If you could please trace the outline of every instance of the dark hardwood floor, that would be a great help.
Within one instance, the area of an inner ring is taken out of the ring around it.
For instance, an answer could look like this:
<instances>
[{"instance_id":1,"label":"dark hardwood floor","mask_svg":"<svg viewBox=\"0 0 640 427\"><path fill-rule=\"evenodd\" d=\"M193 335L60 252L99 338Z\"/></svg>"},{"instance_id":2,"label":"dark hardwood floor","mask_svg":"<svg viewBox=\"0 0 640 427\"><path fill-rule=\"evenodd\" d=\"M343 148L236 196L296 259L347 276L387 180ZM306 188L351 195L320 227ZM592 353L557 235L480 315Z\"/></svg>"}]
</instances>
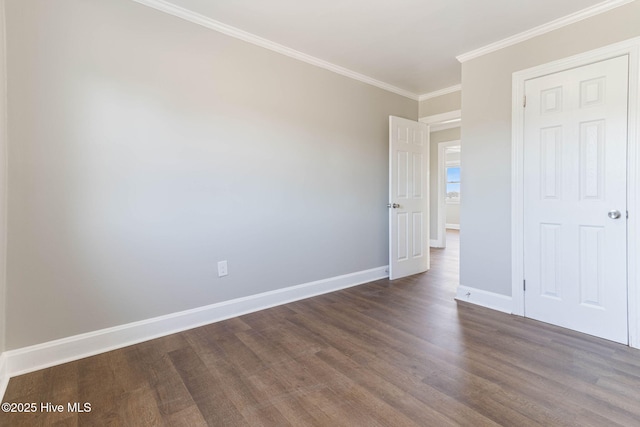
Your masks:
<instances>
[{"instance_id":1,"label":"dark hardwood floor","mask_svg":"<svg viewBox=\"0 0 640 427\"><path fill-rule=\"evenodd\" d=\"M393 282L384 280L266 310L11 379L4 402L91 403L91 413L50 413L12 414L0 413L1 426L77 425L168 426L302 425L333 426L495 426L571 425L584 426L640 426L640 351L564 329L454 301L458 279L457 233L450 233L448 250L432 250L432 271Z\"/></svg>"}]
</instances>

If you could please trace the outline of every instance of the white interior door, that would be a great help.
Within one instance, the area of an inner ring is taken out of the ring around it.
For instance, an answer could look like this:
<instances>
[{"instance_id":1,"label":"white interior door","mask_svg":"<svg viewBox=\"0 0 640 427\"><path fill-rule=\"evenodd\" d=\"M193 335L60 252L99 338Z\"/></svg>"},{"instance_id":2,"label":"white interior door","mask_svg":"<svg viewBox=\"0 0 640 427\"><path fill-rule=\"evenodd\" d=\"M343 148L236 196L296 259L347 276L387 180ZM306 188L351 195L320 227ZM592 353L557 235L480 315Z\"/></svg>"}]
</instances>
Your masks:
<instances>
[{"instance_id":1,"label":"white interior door","mask_svg":"<svg viewBox=\"0 0 640 427\"><path fill-rule=\"evenodd\" d=\"M623 56L530 80L525 83L526 102L524 129L524 239L525 316L622 343L628 343L627 304L626 199L628 57Z\"/></svg>"},{"instance_id":2,"label":"white interior door","mask_svg":"<svg viewBox=\"0 0 640 427\"><path fill-rule=\"evenodd\" d=\"M390 160L389 177L390 187L389 240L390 250L389 275L391 280L423 272L429 269L429 232L428 157L429 153L428 136L428 129L426 124L397 117L390 116Z\"/></svg>"}]
</instances>

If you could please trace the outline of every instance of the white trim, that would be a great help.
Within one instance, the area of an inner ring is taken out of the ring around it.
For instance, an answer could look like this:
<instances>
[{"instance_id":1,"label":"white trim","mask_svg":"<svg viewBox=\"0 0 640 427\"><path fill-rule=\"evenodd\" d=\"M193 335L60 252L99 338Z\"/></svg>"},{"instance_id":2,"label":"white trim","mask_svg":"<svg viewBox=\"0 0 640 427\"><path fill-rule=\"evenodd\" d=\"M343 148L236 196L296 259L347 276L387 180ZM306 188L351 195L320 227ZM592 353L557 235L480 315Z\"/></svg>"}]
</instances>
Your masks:
<instances>
[{"instance_id":1,"label":"white trim","mask_svg":"<svg viewBox=\"0 0 640 427\"><path fill-rule=\"evenodd\" d=\"M5 0L0 0L0 84L2 88L0 103L0 162L0 183L1 187L0 194L2 197L0 200L2 212L0 224L0 329L0 401L1 403L9 381L9 376L7 368L6 354L3 352L5 343L6 329L6 299L7 295L6 284L6 267L7 241L6 237L7 225L7 197L8 155L7 144L8 140L7 123L7 91L6 46L6 27L5 4Z\"/></svg>"},{"instance_id":2,"label":"white trim","mask_svg":"<svg viewBox=\"0 0 640 427\"><path fill-rule=\"evenodd\" d=\"M448 129L456 128L461 126L461 119L455 119L447 122L430 125L430 132L436 132Z\"/></svg>"},{"instance_id":3,"label":"white trim","mask_svg":"<svg viewBox=\"0 0 640 427\"><path fill-rule=\"evenodd\" d=\"M1 357L6 359L5 376L11 377L72 361L175 333L276 306L381 279L388 277L387 266L376 268L258 294L154 318L73 336L14 350L4 352Z\"/></svg>"},{"instance_id":4,"label":"white trim","mask_svg":"<svg viewBox=\"0 0 640 427\"><path fill-rule=\"evenodd\" d=\"M7 370L7 364L6 357L5 353L1 353L0 356L0 402L2 401L10 378L9 374Z\"/></svg>"},{"instance_id":5,"label":"white trim","mask_svg":"<svg viewBox=\"0 0 640 427\"><path fill-rule=\"evenodd\" d=\"M440 244L439 240L435 239L430 239L429 243L430 245L430 247L438 248L442 248L444 247Z\"/></svg>"},{"instance_id":6,"label":"white trim","mask_svg":"<svg viewBox=\"0 0 640 427\"><path fill-rule=\"evenodd\" d=\"M512 226L512 289L513 313L524 317L524 292L522 285L524 278L524 226L523 222L524 204L523 176L524 112L522 105L525 84L527 80L623 55L629 55L629 100L628 123L628 173L627 194L629 218L627 223L628 227L627 274L629 334L629 346L640 349L640 272L636 264L640 256L640 214L640 186L637 181L640 174L640 151L637 147L640 141L640 36L628 40L514 73L512 79L512 214L511 222Z\"/></svg>"},{"instance_id":7,"label":"white trim","mask_svg":"<svg viewBox=\"0 0 640 427\"><path fill-rule=\"evenodd\" d=\"M417 101L420 97L416 94L351 70L293 49L223 23L176 5L164 0L131 0L133 1L213 30L244 41L276 52L284 55L356 80L405 97Z\"/></svg>"},{"instance_id":8,"label":"white trim","mask_svg":"<svg viewBox=\"0 0 640 427\"><path fill-rule=\"evenodd\" d=\"M512 298L507 296L479 289L461 285L459 285L456 294L456 300L470 303L495 310L506 313L511 314Z\"/></svg>"},{"instance_id":9,"label":"white trim","mask_svg":"<svg viewBox=\"0 0 640 427\"><path fill-rule=\"evenodd\" d=\"M456 110L448 112L434 115L430 116L426 116L419 118L419 122L426 123L429 127L429 132L435 132L447 129L459 127L461 126L461 110Z\"/></svg>"},{"instance_id":10,"label":"white trim","mask_svg":"<svg viewBox=\"0 0 640 427\"><path fill-rule=\"evenodd\" d=\"M628 202L627 209L631 214L627 222L627 236L628 300L629 334L629 346L640 349L640 272L637 260L640 258L640 219L638 214L640 210L640 150L638 146L640 142L640 38L635 38L635 45L631 48L635 51L630 54L629 79L629 88L630 94L628 104L629 113L628 118L628 175L627 180Z\"/></svg>"},{"instance_id":11,"label":"white trim","mask_svg":"<svg viewBox=\"0 0 640 427\"><path fill-rule=\"evenodd\" d=\"M607 0L582 10L525 31L466 53L456 56L456 59L461 63L516 44L569 25L605 12L632 2L636 0Z\"/></svg>"},{"instance_id":12,"label":"white trim","mask_svg":"<svg viewBox=\"0 0 640 427\"><path fill-rule=\"evenodd\" d=\"M456 85L452 86L435 91L428 93L423 94L418 96L418 101L422 101L430 99L448 94L459 91L461 91L462 87L460 83Z\"/></svg>"},{"instance_id":13,"label":"white trim","mask_svg":"<svg viewBox=\"0 0 640 427\"><path fill-rule=\"evenodd\" d=\"M461 119L461 110L454 110L452 111L438 114L429 116L426 116L419 118L419 121L428 125L432 125L439 124Z\"/></svg>"},{"instance_id":14,"label":"white trim","mask_svg":"<svg viewBox=\"0 0 640 427\"><path fill-rule=\"evenodd\" d=\"M445 229L461 230L460 229L460 225L458 224L451 224L447 223L446 225L445 223Z\"/></svg>"},{"instance_id":15,"label":"white trim","mask_svg":"<svg viewBox=\"0 0 640 427\"><path fill-rule=\"evenodd\" d=\"M6 4L5 0L0 0L0 24L1 28L0 55L0 83L1 87L0 112L0 205L1 212L0 219L0 333L0 353L4 350L6 335L6 326L7 318L6 314L7 306L7 256L8 204L8 109L7 64L7 56L6 17L5 10ZM0 391L2 391L3 378L3 366L0 365ZM0 364L5 361L0 354Z\"/></svg>"}]
</instances>

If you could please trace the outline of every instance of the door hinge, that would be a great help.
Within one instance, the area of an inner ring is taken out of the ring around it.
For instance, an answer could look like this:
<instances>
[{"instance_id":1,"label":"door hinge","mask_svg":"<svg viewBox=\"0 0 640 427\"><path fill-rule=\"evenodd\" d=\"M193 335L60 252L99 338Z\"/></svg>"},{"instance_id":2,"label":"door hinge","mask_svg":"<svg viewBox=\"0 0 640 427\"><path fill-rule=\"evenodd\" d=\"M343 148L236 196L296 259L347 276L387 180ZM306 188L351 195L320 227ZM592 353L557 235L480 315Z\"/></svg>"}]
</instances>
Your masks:
<instances>
[{"instance_id":1,"label":"door hinge","mask_svg":"<svg viewBox=\"0 0 640 427\"><path fill-rule=\"evenodd\" d=\"M526 291L526 280L523 279L523 290Z\"/></svg>"},{"instance_id":2,"label":"door hinge","mask_svg":"<svg viewBox=\"0 0 640 427\"><path fill-rule=\"evenodd\" d=\"M523 108L526 108L526 96L527 95L523 96Z\"/></svg>"}]
</instances>

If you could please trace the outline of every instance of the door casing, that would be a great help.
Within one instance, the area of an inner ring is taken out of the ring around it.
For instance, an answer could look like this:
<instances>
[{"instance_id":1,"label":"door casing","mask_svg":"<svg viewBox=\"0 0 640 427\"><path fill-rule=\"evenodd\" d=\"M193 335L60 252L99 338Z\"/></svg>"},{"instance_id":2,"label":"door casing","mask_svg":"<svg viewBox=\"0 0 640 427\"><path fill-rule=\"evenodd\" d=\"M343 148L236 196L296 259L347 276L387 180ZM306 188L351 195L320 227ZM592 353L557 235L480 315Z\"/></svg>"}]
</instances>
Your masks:
<instances>
[{"instance_id":1,"label":"door casing","mask_svg":"<svg viewBox=\"0 0 640 427\"><path fill-rule=\"evenodd\" d=\"M457 128L461 128L461 110L455 110L450 112L429 116L420 117L419 122L427 124L429 137L429 149L431 153L433 143L430 136L432 132L437 132L443 130ZM430 247L437 248L445 248L445 239L443 234L445 229L444 214L444 206L441 206L442 202L444 196L439 194L440 188L440 174L438 168L430 173L437 172L436 181L438 185L436 192L437 198L430 197L430 204L436 203L437 208L435 216L438 229L436 235L432 235L430 229ZM461 140L458 139L458 146ZM439 225L442 221L442 227ZM456 90L460 90L458 87Z\"/></svg>"},{"instance_id":2,"label":"door casing","mask_svg":"<svg viewBox=\"0 0 640 427\"><path fill-rule=\"evenodd\" d=\"M638 103L640 99L640 37L632 39L514 73L512 79L512 202L511 210L512 260L512 314L524 316L524 299L525 295L523 287L524 275L524 179L523 170L524 158L523 154L524 132L524 87L527 80L559 72L624 55L629 55L629 92L628 119L627 202L629 217L627 224L627 258L628 274L627 278L628 300L629 346L640 349L640 266L636 265L640 255L640 148L640 109Z\"/></svg>"}]
</instances>

